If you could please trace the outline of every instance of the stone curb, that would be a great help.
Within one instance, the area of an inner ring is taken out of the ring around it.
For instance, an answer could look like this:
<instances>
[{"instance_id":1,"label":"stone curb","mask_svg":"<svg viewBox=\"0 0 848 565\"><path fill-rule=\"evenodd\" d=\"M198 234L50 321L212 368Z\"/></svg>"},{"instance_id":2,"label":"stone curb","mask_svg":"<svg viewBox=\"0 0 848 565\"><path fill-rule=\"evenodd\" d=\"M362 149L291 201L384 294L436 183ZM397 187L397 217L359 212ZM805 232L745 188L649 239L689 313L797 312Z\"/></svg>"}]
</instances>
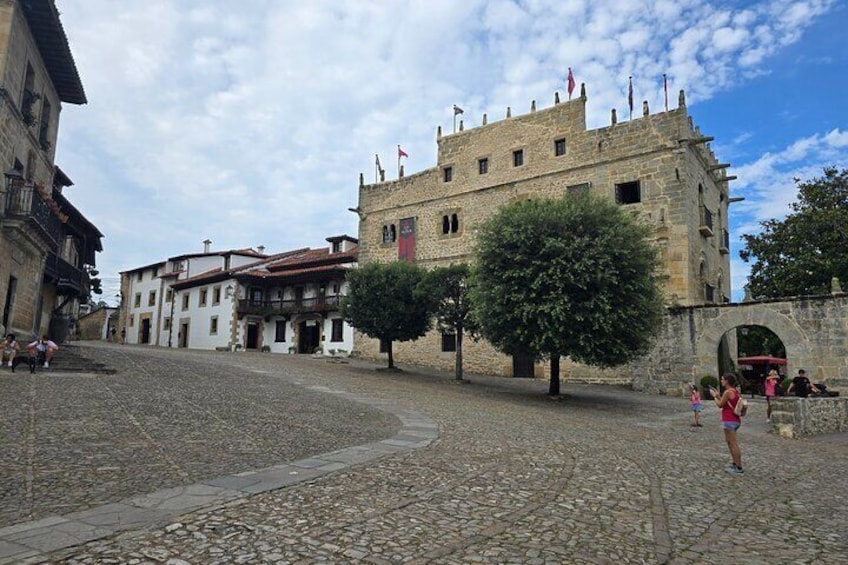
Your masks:
<instances>
[{"instance_id":1,"label":"stone curb","mask_svg":"<svg viewBox=\"0 0 848 565\"><path fill-rule=\"evenodd\" d=\"M307 386L310 390L339 396L393 415L401 421L401 430L394 436L383 440L346 448L312 457L253 471L212 479L186 486L164 489L86 510L0 528L0 565L27 561L36 562L50 552L75 546L122 532L167 526L179 516L194 511L209 509L263 492L284 488L387 456L425 447L439 437L438 424L427 416L399 407L384 400L362 396L321 386Z\"/></svg>"}]
</instances>

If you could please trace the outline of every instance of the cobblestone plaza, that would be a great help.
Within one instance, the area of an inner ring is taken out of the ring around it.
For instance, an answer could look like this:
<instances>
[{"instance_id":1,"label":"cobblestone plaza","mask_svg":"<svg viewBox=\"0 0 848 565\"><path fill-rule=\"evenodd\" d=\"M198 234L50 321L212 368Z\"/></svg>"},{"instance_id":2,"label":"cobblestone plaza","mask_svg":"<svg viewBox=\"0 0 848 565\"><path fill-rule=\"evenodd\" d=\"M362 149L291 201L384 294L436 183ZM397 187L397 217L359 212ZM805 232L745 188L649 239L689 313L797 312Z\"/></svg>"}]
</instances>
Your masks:
<instances>
[{"instance_id":1,"label":"cobblestone plaza","mask_svg":"<svg viewBox=\"0 0 848 565\"><path fill-rule=\"evenodd\" d=\"M785 440L767 432L764 403L756 399L739 435L746 472L740 477L723 473L728 457L714 406L706 406L703 428L691 431L687 400L606 387L566 386L560 399L546 397L546 381L471 376L469 384L455 384L450 375L408 367L403 373L386 373L365 362L338 364L304 357L254 353L219 353L89 344L82 351L117 370L117 375L0 372L0 563L540 563L848 563L848 456L847 434Z\"/></svg>"}]
</instances>

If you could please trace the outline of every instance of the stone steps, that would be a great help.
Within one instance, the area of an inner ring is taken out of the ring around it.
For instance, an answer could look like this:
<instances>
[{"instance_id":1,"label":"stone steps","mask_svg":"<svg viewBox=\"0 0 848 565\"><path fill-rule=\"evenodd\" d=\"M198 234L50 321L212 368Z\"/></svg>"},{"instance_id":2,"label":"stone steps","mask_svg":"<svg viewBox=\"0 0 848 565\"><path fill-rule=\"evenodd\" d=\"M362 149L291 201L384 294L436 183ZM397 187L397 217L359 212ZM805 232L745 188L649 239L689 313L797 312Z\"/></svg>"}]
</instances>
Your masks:
<instances>
[{"instance_id":1,"label":"stone steps","mask_svg":"<svg viewBox=\"0 0 848 565\"><path fill-rule=\"evenodd\" d=\"M73 345L61 345L59 350L54 358L51 362L48 371L63 372L107 374L115 374L116 371L107 367L102 363L91 359L83 355L81 348ZM20 356L21 361L16 367L16 371L28 371L27 356L26 352L22 352ZM35 371L46 371L43 367L37 366Z\"/></svg>"}]
</instances>

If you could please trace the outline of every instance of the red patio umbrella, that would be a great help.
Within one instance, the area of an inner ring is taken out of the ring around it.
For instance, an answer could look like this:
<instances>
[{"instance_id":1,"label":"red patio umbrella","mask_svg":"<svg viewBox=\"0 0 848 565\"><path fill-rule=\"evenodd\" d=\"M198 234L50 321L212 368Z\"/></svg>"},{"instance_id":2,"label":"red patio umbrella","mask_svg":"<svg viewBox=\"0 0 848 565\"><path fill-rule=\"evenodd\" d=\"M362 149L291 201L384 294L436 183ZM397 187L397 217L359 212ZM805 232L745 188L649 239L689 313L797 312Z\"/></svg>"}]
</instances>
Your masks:
<instances>
[{"instance_id":1,"label":"red patio umbrella","mask_svg":"<svg viewBox=\"0 0 848 565\"><path fill-rule=\"evenodd\" d=\"M741 357L737 360L739 364L759 365L786 365L787 361L786 359L763 355L757 356Z\"/></svg>"}]
</instances>

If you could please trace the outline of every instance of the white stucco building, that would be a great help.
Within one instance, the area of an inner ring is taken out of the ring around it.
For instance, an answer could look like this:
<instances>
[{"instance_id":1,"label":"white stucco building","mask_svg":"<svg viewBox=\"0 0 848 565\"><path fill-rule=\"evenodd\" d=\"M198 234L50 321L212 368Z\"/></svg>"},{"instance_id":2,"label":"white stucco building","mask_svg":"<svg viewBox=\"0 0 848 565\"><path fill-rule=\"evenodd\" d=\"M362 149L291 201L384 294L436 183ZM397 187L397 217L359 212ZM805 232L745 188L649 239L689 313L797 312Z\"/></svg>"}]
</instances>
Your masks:
<instances>
[{"instance_id":1,"label":"white stucco building","mask_svg":"<svg viewBox=\"0 0 848 565\"><path fill-rule=\"evenodd\" d=\"M315 249L306 248L269 255L251 249L209 253L209 241L205 242L204 253L184 255L121 273L126 305L124 317L127 333L126 342L198 349L230 349L261 350L282 353L306 353L345 354L353 349L353 329L341 319L340 300L346 289L346 272L356 266L358 246L355 238L344 235L327 238L330 247Z\"/></svg>"}]
</instances>

